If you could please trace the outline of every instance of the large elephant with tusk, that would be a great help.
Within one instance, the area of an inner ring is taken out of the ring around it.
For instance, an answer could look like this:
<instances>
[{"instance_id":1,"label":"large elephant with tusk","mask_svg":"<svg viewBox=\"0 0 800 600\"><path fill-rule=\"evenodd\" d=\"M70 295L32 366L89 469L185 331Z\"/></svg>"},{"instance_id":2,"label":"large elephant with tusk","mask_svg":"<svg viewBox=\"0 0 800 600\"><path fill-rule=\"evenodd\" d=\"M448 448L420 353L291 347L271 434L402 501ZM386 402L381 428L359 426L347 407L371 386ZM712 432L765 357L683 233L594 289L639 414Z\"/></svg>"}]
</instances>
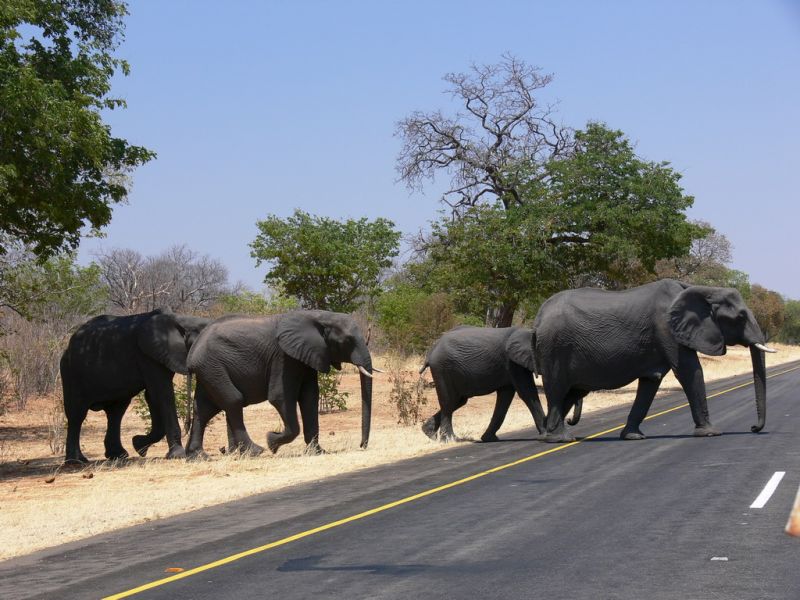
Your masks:
<instances>
[{"instance_id":1,"label":"large elephant with tusk","mask_svg":"<svg viewBox=\"0 0 800 600\"><path fill-rule=\"evenodd\" d=\"M369 440L372 398L372 363L370 352L358 326L350 315L314 309L264 317L226 316L210 324L193 345L187 360L189 371L197 376L196 402L187 449L189 456L203 454L203 434L208 421L220 411L225 411L230 449L252 455L260 454L264 449L250 439L243 422L243 407L267 400L277 409L284 427L283 431L268 433L267 444L272 452L295 439L301 433L296 411L299 405L305 442L311 452L320 452L318 410L319 401L318 372L328 373L332 366L339 369L344 361L359 368L362 400L362 432L361 447L366 448Z\"/></svg>"},{"instance_id":2,"label":"large elephant with tusk","mask_svg":"<svg viewBox=\"0 0 800 600\"><path fill-rule=\"evenodd\" d=\"M753 315L736 289L688 285L678 281L665 279L621 292L585 288L561 292L548 299L541 307L536 317L532 342L549 409L546 421L546 441L567 442L575 439L565 431L564 417L571 407L591 391L618 388L638 380L638 390L621 437L628 440L645 438L639 427L650 407L664 375L672 369L687 396L695 425L694 436L712 436L721 434L712 425L709 417L703 371L696 352L715 356L725 354L727 345L749 346L752 361L758 422L752 428L753 433L761 431L766 423L766 381L764 352L775 352L765 345L765 338Z\"/></svg>"}]
</instances>

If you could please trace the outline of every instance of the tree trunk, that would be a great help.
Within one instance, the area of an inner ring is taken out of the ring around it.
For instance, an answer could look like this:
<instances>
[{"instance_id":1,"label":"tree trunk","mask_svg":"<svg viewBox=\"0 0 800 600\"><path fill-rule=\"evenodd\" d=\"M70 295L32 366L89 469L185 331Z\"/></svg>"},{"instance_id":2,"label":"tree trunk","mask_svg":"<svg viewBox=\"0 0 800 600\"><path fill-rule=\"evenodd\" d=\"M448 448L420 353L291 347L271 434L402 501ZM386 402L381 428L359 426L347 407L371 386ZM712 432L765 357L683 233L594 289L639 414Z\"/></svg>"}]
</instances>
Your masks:
<instances>
[{"instance_id":1,"label":"tree trunk","mask_svg":"<svg viewBox=\"0 0 800 600\"><path fill-rule=\"evenodd\" d=\"M517 307L517 303L507 303L500 306L491 308L487 316L487 325L495 328L504 327L511 327L515 311Z\"/></svg>"}]
</instances>

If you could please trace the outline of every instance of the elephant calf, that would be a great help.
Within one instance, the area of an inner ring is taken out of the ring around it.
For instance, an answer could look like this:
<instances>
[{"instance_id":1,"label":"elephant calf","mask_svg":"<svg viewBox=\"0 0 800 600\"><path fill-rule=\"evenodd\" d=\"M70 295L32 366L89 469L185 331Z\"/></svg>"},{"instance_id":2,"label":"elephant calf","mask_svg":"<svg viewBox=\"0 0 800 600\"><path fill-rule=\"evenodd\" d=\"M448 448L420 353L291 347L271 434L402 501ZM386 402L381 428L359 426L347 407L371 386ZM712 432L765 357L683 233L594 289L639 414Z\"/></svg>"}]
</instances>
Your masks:
<instances>
[{"instance_id":1,"label":"elephant calf","mask_svg":"<svg viewBox=\"0 0 800 600\"><path fill-rule=\"evenodd\" d=\"M485 442L497 441L497 432L502 424L515 393L519 395L530 411L538 431L543 433L545 418L533 379L536 368L534 361L530 330L518 327L498 328L487 328L462 326L444 333L430 350L420 373L430 366L437 393L440 410L423 424L422 429L433 440L438 433L443 440L453 439L452 412L465 405L470 397L497 392L495 408L489 426L480 439Z\"/></svg>"}]
</instances>

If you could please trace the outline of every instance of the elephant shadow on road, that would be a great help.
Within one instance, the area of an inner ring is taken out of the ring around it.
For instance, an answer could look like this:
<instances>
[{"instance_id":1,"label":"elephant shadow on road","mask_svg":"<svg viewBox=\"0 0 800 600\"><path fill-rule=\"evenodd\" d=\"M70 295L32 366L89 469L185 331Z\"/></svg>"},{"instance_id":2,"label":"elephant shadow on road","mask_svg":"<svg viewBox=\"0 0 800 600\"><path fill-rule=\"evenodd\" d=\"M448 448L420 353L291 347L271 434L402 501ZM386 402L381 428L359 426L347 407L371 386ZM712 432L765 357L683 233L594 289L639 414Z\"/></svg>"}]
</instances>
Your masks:
<instances>
[{"instance_id":1,"label":"elephant shadow on road","mask_svg":"<svg viewBox=\"0 0 800 600\"><path fill-rule=\"evenodd\" d=\"M710 437L739 436L750 436L755 435L750 431L729 431L721 433L721 436L695 436L691 434L648 434L644 441L651 440L684 439L696 439L701 440ZM631 440L624 440L614 433L607 436L591 438L584 438L578 437L577 441L589 443L595 443L600 442L604 443L613 442L618 442L631 443ZM756 435L769 435L769 432L762 432Z\"/></svg>"},{"instance_id":2,"label":"elephant shadow on road","mask_svg":"<svg viewBox=\"0 0 800 600\"><path fill-rule=\"evenodd\" d=\"M407 575L420 572L432 568L426 565L413 564L407 565L370 564L354 565L338 565L324 566L320 564L326 558L322 555L315 555L299 558L289 559L276 569L280 572L295 572L318 571L345 572L349 571L356 572L364 572L369 574L382 575Z\"/></svg>"}]
</instances>

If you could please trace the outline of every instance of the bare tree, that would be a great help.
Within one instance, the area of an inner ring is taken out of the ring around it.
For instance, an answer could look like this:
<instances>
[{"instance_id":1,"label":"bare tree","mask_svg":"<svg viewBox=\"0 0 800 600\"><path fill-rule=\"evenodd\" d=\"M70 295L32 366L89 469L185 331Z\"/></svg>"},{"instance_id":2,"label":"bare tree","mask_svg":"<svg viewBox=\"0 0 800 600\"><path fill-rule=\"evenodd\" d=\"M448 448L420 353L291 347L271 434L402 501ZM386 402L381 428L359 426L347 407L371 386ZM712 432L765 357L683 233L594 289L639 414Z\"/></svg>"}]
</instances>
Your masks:
<instances>
[{"instance_id":1,"label":"bare tree","mask_svg":"<svg viewBox=\"0 0 800 600\"><path fill-rule=\"evenodd\" d=\"M552 82L552 76L508 54L504 54L500 63L492 65L473 65L468 73L449 73L443 78L449 85L449 94L464 107L450 118L440 111L417 112L397 123L395 135L404 141L396 163L399 179L412 189L420 188L423 180L433 180L436 174L443 171L451 175L450 187L441 199L458 213L459 209L474 205L482 199L500 199L506 207L524 202L518 189L521 181L544 176L544 172L530 173L531 166L544 165L549 159L569 152L573 144L572 130L557 123L553 118L554 108L552 104L541 104L533 94Z\"/></svg>"},{"instance_id":2,"label":"bare tree","mask_svg":"<svg viewBox=\"0 0 800 600\"><path fill-rule=\"evenodd\" d=\"M726 236L718 231L706 221L698 220L693 223L704 228L708 231L707 236L693 240L688 254L677 258L661 261L657 264L656 271L659 277L669 277L683 280L688 282L712 284L723 278L727 269L726 265L732 261L732 245Z\"/></svg>"},{"instance_id":3,"label":"bare tree","mask_svg":"<svg viewBox=\"0 0 800 600\"><path fill-rule=\"evenodd\" d=\"M228 272L225 266L219 261L191 250L184 245L177 245L157 256L145 257L133 250L116 248L96 254L101 270L103 280L108 287L110 301L115 308L124 313L144 312L165 306L177 312L196 312L209 308L227 289Z\"/></svg>"},{"instance_id":4,"label":"bare tree","mask_svg":"<svg viewBox=\"0 0 800 600\"><path fill-rule=\"evenodd\" d=\"M107 288L110 302L115 308L124 313L134 313L141 309L147 292L145 288L144 273L146 261L140 253L132 249L114 248L107 251L99 251L94 255L101 269L101 277Z\"/></svg>"}]
</instances>

